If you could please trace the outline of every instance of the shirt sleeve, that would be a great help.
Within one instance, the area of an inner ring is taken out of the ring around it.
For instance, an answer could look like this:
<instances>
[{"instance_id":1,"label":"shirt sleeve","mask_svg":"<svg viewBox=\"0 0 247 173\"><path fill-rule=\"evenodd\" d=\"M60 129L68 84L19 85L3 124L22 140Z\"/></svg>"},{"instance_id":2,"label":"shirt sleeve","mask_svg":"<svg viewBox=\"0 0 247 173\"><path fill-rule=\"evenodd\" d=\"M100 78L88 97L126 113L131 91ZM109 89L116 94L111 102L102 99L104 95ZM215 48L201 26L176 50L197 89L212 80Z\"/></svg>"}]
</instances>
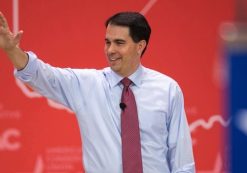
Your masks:
<instances>
[{"instance_id":1,"label":"shirt sleeve","mask_svg":"<svg viewBox=\"0 0 247 173\"><path fill-rule=\"evenodd\" d=\"M78 88L78 81L76 76L73 70L69 68L65 68L65 69L53 67L50 65L43 62L42 60L38 59L36 55L32 52L27 52L29 59L28 63L25 68L19 71L15 70L14 72L15 76L23 82L27 84L33 89L42 95L59 103L69 108L74 111L75 111L76 104L74 100L75 99L72 99L73 92L75 91L74 89Z\"/></svg>"},{"instance_id":2,"label":"shirt sleeve","mask_svg":"<svg viewBox=\"0 0 247 173\"><path fill-rule=\"evenodd\" d=\"M195 171L195 166L192 147L190 132L185 112L184 107L184 100L182 92L179 86L175 86L172 90L170 94L170 102L171 106L170 113L170 122L168 128L169 132L168 141L168 158L170 169L172 173L194 173Z\"/></svg>"}]
</instances>

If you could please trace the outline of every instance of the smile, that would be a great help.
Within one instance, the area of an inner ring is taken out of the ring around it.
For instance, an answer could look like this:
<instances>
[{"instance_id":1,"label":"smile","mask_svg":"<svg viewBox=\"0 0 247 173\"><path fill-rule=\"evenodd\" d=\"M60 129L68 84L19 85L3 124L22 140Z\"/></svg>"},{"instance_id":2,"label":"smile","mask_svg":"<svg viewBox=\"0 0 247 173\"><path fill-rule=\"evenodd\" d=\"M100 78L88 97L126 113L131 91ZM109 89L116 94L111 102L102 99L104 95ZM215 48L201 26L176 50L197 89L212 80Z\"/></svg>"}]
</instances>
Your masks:
<instances>
[{"instance_id":1,"label":"smile","mask_svg":"<svg viewBox=\"0 0 247 173\"><path fill-rule=\"evenodd\" d=\"M115 61L121 58L109 58L110 61Z\"/></svg>"}]
</instances>

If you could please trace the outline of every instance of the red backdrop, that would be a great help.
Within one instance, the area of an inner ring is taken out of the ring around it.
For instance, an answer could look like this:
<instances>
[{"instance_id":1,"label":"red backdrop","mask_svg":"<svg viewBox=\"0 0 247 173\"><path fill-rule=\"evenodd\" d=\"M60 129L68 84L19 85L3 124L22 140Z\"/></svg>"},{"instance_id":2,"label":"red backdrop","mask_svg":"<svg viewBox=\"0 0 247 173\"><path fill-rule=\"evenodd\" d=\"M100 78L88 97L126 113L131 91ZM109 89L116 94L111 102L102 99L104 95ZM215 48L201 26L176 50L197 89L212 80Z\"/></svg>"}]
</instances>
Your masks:
<instances>
[{"instance_id":1,"label":"red backdrop","mask_svg":"<svg viewBox=\"0 0 247 173\"><path fill-rule=\"evenodd\" d=\"M24 50L32 50L43 60L55 66L82 68L101 68L107 65L103 51L105 30L104 21L112 14L119 11L138 11L144 13L152 27L152 35L148 49L142 60L144 65L164 73L177 80L184 92L186 110L193 140L193 146L196 164L197 172L202 173L218 173L226 171L227 161L224 154L227 149L224 144L223 135L228 123L228 119L222 116L221 54L220 49L219 26L225 22L233 22L234 8L233 0L182 1L174 0L126 0L122 1L108 0L99 1L83 0L64 1L60 0L46 1L42 0L38 1L27 0L23 1L13 0L0 0L0 9L8 19L10 27L14 30L20 29L24 30L21 46ZM32 173L55 172L77 173L82 172L81 155L81 144L78 126L74 115L60 106L42 97L18 81L13 76L13 68L4 53L0 50L0 172L9 173L19 173L28 172Z\"/></svg>"}]
</instances>

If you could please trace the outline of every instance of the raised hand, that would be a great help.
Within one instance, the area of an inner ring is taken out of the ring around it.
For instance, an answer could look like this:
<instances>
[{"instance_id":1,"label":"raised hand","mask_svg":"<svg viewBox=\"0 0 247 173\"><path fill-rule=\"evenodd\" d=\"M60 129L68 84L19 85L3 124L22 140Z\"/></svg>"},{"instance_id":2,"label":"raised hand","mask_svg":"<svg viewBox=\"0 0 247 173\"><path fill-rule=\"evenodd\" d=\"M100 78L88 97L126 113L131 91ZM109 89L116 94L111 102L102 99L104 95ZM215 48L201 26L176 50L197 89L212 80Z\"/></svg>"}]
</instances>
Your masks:
<instances>
[{"instance_id":1,"label":"raised hand","mask_svg":"<svg viewBox=\"0 0 247 173\"><path fill-rule=\"evenodd\" d=\"M13 64L17 70L20 70L24 68L28 62L28 58L27 54L18 47L18 45L20 42L23 31L19 31L17 34L13 34L10 30L6 19L2 13L0 11L0 49L3 49Z\"/></svg>"},{"instance_id":2,"label":"raised hand","mask_svg":"<svg viewBox=\"0 0 247 173\"><path fill-rule=\"evenodd\" d=\"M17 34L13 34L10 30L6 19L2 13L0 11L0 48L7 52L12 50L17 47L21 39L21 37L23 33L23 31L19 31Z\"/></svg>"}]
</instances>

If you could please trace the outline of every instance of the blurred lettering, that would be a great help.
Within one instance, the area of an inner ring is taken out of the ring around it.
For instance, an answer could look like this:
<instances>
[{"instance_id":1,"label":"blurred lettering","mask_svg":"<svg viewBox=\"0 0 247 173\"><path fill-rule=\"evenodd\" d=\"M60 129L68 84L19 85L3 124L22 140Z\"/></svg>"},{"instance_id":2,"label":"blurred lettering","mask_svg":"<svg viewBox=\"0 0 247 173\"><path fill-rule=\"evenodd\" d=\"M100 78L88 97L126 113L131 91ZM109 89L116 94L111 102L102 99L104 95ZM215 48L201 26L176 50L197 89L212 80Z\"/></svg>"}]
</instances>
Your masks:
<instances>
[{"instance_id":1,"label":"blurred lettering","mask_svg":"<svg viewBox=\"0 0 247 173\"><path fill-rule=\"evenodd\" d=\"M10 128L12 129L8 129L4 131L2 131L4 132L0 134L0 151L4 150L13 151L18 150L21 146L21 144L19 140L20 136L20 131L18 129Z\"/></svg>"}]
</instances>

